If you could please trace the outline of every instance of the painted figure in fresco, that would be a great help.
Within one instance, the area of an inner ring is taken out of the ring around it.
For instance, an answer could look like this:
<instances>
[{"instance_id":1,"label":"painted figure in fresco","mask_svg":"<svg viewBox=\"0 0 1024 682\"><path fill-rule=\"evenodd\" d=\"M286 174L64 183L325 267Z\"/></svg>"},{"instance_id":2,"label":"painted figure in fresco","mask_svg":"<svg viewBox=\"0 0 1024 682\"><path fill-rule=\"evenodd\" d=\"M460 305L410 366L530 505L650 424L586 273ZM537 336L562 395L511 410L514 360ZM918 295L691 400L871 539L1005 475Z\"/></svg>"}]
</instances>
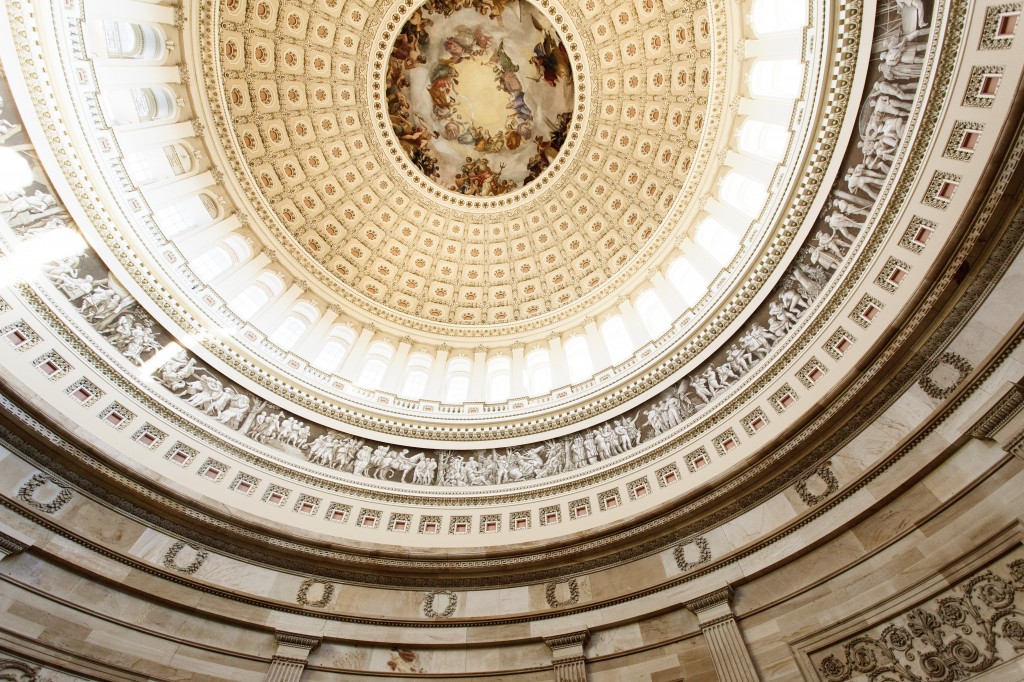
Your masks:
<instances>
[{"instance_id":1,"label":"painted figure in fresco","mask_svg":"<svg viewBox=\"0 0 1024 682\"><path fill-rule=\"evenodd\" d=\"M560 40L549 30L544 29L534 18L534 27L543 33L543 40L534 46L534 56L530 59L538 74L538 79L543 79L550 87L556 87L560 78L565 79L571 78L571 73L568 54Z\"/></svg>"}]
</instances>

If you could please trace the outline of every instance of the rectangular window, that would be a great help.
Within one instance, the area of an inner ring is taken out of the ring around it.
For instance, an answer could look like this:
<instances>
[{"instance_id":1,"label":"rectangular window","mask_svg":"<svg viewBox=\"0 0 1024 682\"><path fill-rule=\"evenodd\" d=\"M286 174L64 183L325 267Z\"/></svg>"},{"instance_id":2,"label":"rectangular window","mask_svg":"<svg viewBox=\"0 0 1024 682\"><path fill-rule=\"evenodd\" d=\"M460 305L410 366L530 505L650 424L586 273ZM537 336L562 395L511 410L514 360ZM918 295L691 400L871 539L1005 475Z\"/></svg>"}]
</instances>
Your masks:
<instances>
[{"instance_id":1,"label":"rectangular window","mask_svg":"<svg viewBox=\"0 0 1024 682\"><path fill-rule=\"evenodd\" d=\"M1020 15L1019 13L1008 13L1000 16L997 26L996 35L997 38L1009 38L1013 36L1015 32L1017 22Z\"/></svg>"},{"instance_id":2,"label":"rectangular window","mask_svg":"<svg viewBox=\"0 0 1024 682\"><path fill-rule=\"evenodd\" d=\"M15 347L17 347L26 342L29 338L23 332L17 329L11 330L13 331L8 332L6 336L9 342Z\"/></svg>"},{"instance_id":3,"label":"rectangular window","mask_svg":"<svg viewBox=\"0 0 1024 682\"><path fill-rule=\"evenodd\" d=\"M994 97L998 89L1002 76L997 74L988 74L983 76L979 89L978 95L982 97Z\"/></svg>"}]
</instances>

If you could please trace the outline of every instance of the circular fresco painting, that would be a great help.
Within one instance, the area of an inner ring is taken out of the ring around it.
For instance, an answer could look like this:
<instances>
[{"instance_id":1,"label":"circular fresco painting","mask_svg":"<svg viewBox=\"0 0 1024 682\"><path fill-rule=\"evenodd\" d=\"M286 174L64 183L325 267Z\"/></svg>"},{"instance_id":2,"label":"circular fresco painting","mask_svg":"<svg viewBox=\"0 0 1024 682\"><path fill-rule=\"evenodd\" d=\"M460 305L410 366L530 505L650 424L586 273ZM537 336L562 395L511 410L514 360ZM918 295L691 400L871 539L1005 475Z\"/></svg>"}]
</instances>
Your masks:
<instances>
[{"instance_id":1,"label":"circular fresco painting","mask_svg":"<svg viewBox=\"0 0 1024 682\"><path fill-rule=\"evenodd\" d=\"M387 102L391 124L405 154L422 173L446 190L472 196L495 196L521 189L540 175L556 157L565 140L572 117L574 98L573 75L567 50L552 25L540 10L524 0L430 0L414 11L397 36L390 57L387 74Z\"/></svg>"}]
</instances>

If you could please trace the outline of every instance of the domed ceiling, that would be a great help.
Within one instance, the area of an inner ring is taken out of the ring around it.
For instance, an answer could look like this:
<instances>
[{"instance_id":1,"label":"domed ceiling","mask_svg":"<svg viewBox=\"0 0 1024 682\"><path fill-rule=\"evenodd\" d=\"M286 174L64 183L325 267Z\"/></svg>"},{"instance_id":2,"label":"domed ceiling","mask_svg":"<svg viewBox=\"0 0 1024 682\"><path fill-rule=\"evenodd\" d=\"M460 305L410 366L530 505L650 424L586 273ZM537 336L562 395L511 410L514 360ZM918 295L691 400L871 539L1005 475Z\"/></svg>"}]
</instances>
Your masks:
<instances>
[{"instance_id":1,"label":"domed ceiling","mask_svg":"<svg viewBox=\"0 0 1024 682\"><path fill-rule=\"evenodd\" d=\"M725 32L718 43L719 72L712 79L710 14L688 2L642 3L613 12L594 4L569 8L554 2L399 2L371 7L322 2L309 9L266 1L259 3L227 2L210 18L225 25L208 93L226 156L238 172L238 186L270 238L291 253L305 278L331 290L333 297L380 320L452 338L521 334L526 323L593 307L623 287L629 275L651 265L658 246L687 227L677 213L694 191L690 178L697 148L713 148L719 121L708 116L709 90L725 91Z\"/></svg>"},{"instance_id":2,"label":"domed ceiling","mask_svg":"<svg viewBox=\"0 0 1024 682\"><path fill-rule=\"evenodd\" d=\"M272 474L266 499L295 497L355 516L353 498L409 510L546 501L620 479L632 503L690 476L684 489L695 489L756 457L759 442L814 406L803 398L843 380L832 370L885 311L880 295L859 294L885 234L869 229L911 116L929 35L908 16L891 10L884 41L805 30L807 22L863 30L859 12L828 13L822 5L772 38L758 38L738 4L661 2L617 6L474 2L374 5L229 1L196 5L175 19L184 44L139 65L136 80L121 85L96 54L113 61L108 19L76 19L57 49L97 68L97 83L52 106L80 119L73 131L90 188L67 191L91 249L46 263L47 301L65 312L78 353L90 354L105 372L66 389L119 396L111 412L153 415L153 442L177 440L160 465L173 480L208 446L214 452L198 473L216 484L229 470L248 495ZM551 391L492 401L472 388L464 400L404 399L393 391L416 353L434 356L432 383L458 358L472 385L493 358L521 361L536 345L571 363L570 341L595 338L596 322L611 309L629 319L629 334L648 327L638 312L642 288L672 300L665 276L679 259L709 276L688 303L677 299L662 333L639 338L622 360L592 366L590 376L552 381ZM397 350L380 389L362 389L352 377L377 341ZM608 489L594 500L607 517L592 519L590 498L568 500L568 516L588 528L618 517L626 496ZM334 325L356 330L344 363L328 372L312 360ZM237 294L268 272L282 285L251 320L236 311ZM909 275L913 239L902 258L888 257L877 286L892 295ZM306 336L285 345L279 327L300 305L315 312ZM207 221L174 229L167 210L198 196ZM151 141L168 175L154 180L128 146ZM248 254L207 278L208 254L230 242ZM726 232L733 236L728 256L701 263L695 240L711 245ZM11 222L16 234L70 225L62 212L59 225ZM94 188L92 177L109 181L113 197ZM857 63L871 75L862 82L849 77Z\"/></svg>"}]
</instances>

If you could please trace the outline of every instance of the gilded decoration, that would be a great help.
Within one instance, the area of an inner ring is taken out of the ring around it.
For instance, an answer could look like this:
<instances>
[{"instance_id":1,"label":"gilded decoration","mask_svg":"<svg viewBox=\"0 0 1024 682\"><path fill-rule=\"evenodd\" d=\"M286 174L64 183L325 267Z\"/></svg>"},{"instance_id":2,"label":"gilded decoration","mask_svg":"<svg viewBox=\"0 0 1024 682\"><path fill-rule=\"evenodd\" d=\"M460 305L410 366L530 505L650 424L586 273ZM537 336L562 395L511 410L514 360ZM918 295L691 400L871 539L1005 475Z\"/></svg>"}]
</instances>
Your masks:
<instances>
[{"instance_id":1,"label":"gilded decoration","mask_svg":"<svg viewBox=\"0 0 1024 682\"><path fill-rule=\"evenodd\" d=\"M563 145L573 116L574 94L572 69L568 52L548 18L531 3L482 0L430 0L413 12L394 39L387 72L388 111L392 127L406 156L424 175L450 191L473 196L495 196L513 191L537 179L556 157Z\"/></svg>"}]
</instances>

